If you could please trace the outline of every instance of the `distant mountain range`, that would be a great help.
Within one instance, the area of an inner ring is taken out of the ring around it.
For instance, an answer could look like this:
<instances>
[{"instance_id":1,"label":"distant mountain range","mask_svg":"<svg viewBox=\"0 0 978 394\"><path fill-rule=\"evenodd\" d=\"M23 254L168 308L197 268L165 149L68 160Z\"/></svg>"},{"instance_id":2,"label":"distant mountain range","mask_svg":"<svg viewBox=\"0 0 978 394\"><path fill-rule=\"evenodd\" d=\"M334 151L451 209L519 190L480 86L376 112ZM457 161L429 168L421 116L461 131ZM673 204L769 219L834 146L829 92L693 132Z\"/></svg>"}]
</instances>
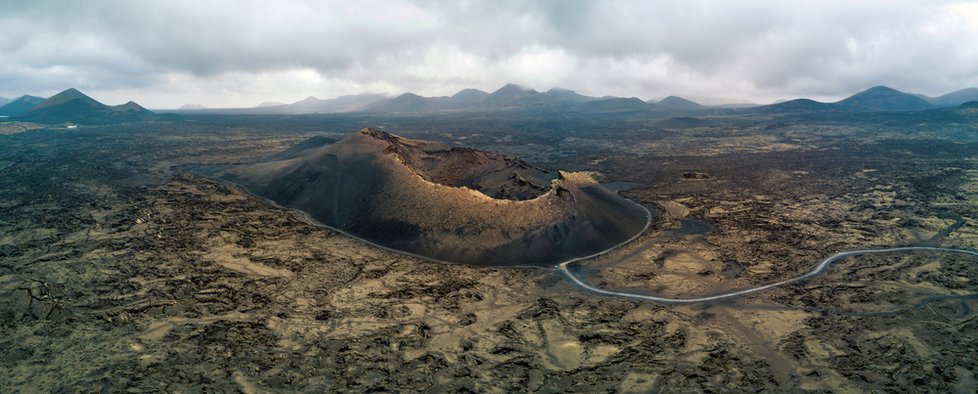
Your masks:
<instances>
[{"instance_id":1,"label":"distant mountain range","mask_svg":"<svg viewBox=\"0 0 978 394\"><path fill-rule=\"evenodd\" d=\"M898 111L916 111L944 107L958 106L970 101L978 100L978 88L963 89L933 98L921 95L905 93L885 86L878 86L862 91L844 99L833 103L825 103L807 99L797 99L751 109L754 111L774 113L791 112L831 111L844 112L875 112Z\"/></svg>"},{"instance_id":2,"label":"distant mountain range","mask_svg":"<svg viewBox=\"0 0 978 394\"><path fill-rule=\"evenodd\" d=\"M97 101L75 89L71 88L61 92L47 99L30 96L23 96L7 104L0 108L0 114L7 116L15 120L49 124L69 123L82 124L104 124L159 119L157 115L132 101L116 106L108 106Z\"/></svg>"},{"instance_id":3,"label":"distant mountain range","mask_svg":"<svg viewBox=\"0 0 978 394\"><path fill-rule=\"evenodd\" d=\"M720 105L704 105L683 97L670 96L658 101L645 101L635 98L585 96L570 90L556 88L541 92L514 84L507 84L491 93L475 89L464 89L451 96L427 97L412 93L405 93L394 97L368 93L325 99L310 97L291 104L266 103L250 108L211 109L182 107L176 112L189 111L219 114L303 114L326 113L363 113L413 115L444 113L484 112L499 111L557 113L612 114L626 116L637 116L643 114L656 114L681 117L703 111L745 111L763 113L783 113L817 111L869 112L884 111L909 111L959 105L967 101L978 100L978 88L965 89L934 98L906 93L882 86L869 89L834 103L824 103L808 99L796 99L769 105L759 105L736 103Z\"/></svg>"},{"instance_id":4,"label":"distant mountain range","mask_svg":"<svg viewBox=\"0 0 978 394\"><path fill-rule=\"evenodd\" d=\"M651 115L656 117L678 119L668 122L669 126L679 128L697 127L689 119L697 114L735 112L761 113L856 112L917 111L943 107L954 107L970 101L978 101L978 88L963 89L937 97L930 97L902 92L883 86L873 87L836 102L826 103L803 98L785 101L769 105L704 105L682 97L670 96L658 101L646 101L636 98L585 96L570 90L556 88L541 92L514 84L508 84L491 93L475 89L464 89L451 96L427 97L408 92L395 97L380 94L366 93L326 99L311 97L289 104L265 102L256 107L216 109L208 108L198 104L187 104L169 113L208 114L299 114L360 113L368 114L417 115L445 113L506 112L544 114L577 114L633 117ZM158 115L133 102L115 106L107 106L74 89L69 89L47 99L33 96L23 96L0 106L0 115L15 120L52 124L61 123L100 124L159 119Z\"/></svg>"},{"instance_id":5,"label":"distant mountain range","mask_svg":"<svg viewBox=\"0 0 978 394\"><path fill-rule=\"evenodd\" d=\"M269 114L299 114L322 113L335 113L354 112L366 110L367 106L379 100L388 99L386 95L367 93L362 94L342 96L330 99L321 99L314 97L308 97L295 103L289 104L264 103L257 107L236 110L242 113Z\"/></svg>"},{"instance_id":6,"label":"distant mountain range","mask_svg":"<svg viewBox=\"0 0 978 394\"><path fill-rule=\"evenodd\" d=\"M614 97L605 97L601 98L581 95L571 90L557 89L541 92L513 84L508 84L491 93L475 89L464 89L451 96L426 97L411 93L405 93L395 97L368 93L325 99L310 97L291 104L272 105L267 103L252 108L200 109L181 108L175 112L190 111L220 114L302 114L325 113L348 113L355 112L385 114L423 114L453 112L512 111L576 111L586 113L614 113L621 114L649 112L659 109L655 104L646 103L636 98L629 99Z\"/></svg>"}]
</instances>

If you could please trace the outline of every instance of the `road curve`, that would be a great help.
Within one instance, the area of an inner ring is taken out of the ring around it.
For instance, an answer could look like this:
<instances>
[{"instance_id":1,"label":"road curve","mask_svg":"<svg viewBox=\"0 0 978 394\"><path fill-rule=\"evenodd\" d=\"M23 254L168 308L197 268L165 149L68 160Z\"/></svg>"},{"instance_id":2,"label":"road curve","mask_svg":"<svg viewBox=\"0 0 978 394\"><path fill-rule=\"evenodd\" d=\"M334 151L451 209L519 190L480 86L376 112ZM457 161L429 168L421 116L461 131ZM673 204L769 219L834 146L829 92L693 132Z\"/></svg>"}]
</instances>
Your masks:
<instances>
[{"instance_id":1,"label":"road curve","mask_svg":"<svg viewBox=\"0 0 978 394\"><path fill-rule=\"evenodd\" d=\"M685 298L674 298L606 290L592 286L574 275L567 267L571 262L566 262L559 265L558 270L579 286L591 292L599 294L667 304L689 304L709 302L727 299L763 291L801 281L815 276L828 269L834 262L848 257L872 254L903 252L924 251L965 254L978 257L978 252L969 250L949 248L922 246L907 246L903 247L855 250L836 253L824 259L812 270L799 276L778 282L714 295Z\"/></svg>"},{"instance_id":2,"label":"road curve","mask_svg":"<svg viewBox=\"0 0 978 394\"><path fill-rule=\"evenodd\" d=\"M811 271L797 277L774 283L720 294L690 298L673 298L638 294L601 289L590 285L573 274L567 267L571 263L601 256L635 240L647 231L652 221L652 213L648 208L631 200L625 199L644 210L646 214L646 223L642 230L623 242L607 249L587 256L574 258L559 264L553 268L560 272L580 287L593 293L667 304L688 304L708 302L731 298L762 291L800 281L817 275L827 269L833 262L846 257L861 255L909 251L929 251L968 254L978 257L978 252L969 250L924 246L912 246L876 249L855 250L837 253L825 259ZM242 185L210 177L191 171L191 173L225 184L238 188L248 194L273 206L299 214L301 219L311 224L327 228L375 247L397 253L439 263L458 264L453 262L439 260L387 247L359 237L337 228L322 223L312 218L303 211L282 206L271 200L253 193ZM505 268L542 269L548 270L552 268L534 266L512 265Z\"/></svg>"}]
</instances>

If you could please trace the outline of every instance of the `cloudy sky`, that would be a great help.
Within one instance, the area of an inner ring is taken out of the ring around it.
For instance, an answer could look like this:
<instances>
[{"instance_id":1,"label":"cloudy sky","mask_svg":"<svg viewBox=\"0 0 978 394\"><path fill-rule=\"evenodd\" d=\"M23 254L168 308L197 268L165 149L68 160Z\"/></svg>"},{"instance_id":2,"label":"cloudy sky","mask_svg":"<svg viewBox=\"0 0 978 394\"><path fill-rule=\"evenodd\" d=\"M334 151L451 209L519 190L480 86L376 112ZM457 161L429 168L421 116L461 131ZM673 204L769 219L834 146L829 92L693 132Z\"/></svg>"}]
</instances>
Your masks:
<instances>
[{"instance_id":1,"label":"cloudy sky","mask_svg":"<svg viewBox=\"0 0 978 394\"><path fill-rule=\"evenodd\" d=\"M409 91L424 95L449 95L467 86L492 91L509 81L540 90L563 86L582 93L658 99L673 94L696 98L727 97L763 102L798 97L832 100L878 84L931 95L978 85L978 3L955 1L530 1L182 1L72 1L6 0L0 10L0 96L47 95L74 86L111 105L133 100L156 109L196 102L211 107L252 106L264 101L294 102L310 95L324 98L367 91L394 94Z\"/></svg>"}]
</instances>

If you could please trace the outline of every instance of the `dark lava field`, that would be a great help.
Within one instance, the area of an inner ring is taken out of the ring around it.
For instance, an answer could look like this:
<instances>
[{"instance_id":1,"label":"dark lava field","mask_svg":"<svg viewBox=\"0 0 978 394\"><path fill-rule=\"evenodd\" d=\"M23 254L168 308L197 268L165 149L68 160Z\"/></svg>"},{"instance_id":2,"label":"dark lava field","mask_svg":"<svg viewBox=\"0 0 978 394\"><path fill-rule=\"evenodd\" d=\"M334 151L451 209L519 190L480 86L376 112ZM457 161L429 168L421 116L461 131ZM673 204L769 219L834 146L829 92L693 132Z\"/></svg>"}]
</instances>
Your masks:
<instances>
[{"instance_id":1,"label":"dark lava field","mask_svg":"<svg viewBox=\"0 0 978 394\"><path fill-rule=\"evenodd\" d=\"M383 249L311 223L300 212L278 207L229 184L194 174L199 167L256 163L317 135L336 141L367 126L408 137L502 153L544 168L586 173L599 182L635 186L618 193L653 212L653 224L638 238L605 255L576 262L570 269L596 287L642 294L688 297L760 285L798 276L837 250L924 244L978 251L978 117L973 108L956 107L914 112L821 115L715 112L697 122L622 116L544 117L517 114L400 116L338 115L203 115L68 129L27 124L6 125L0 141L0 392L321 392L325 391L546 392L833 391L975 391L978 368L978 258L935 252L885 254L845 259L823 275L804 282L722 302L675 306L597 295L576 286L553 270L437 263Z\"/></svg>"}]
</instances>

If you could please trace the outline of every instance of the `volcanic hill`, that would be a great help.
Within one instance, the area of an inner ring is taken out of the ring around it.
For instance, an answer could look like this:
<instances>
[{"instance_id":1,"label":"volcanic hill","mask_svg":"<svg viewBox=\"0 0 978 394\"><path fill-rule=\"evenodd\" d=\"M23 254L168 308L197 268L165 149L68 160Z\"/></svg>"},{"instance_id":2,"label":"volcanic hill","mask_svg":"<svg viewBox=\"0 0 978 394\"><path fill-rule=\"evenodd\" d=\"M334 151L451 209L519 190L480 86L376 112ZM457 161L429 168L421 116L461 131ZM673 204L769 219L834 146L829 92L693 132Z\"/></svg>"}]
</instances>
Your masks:
<instances>
[{"instance_id":1,"label":"volcanic hill","mask_svg":"<svg viewBox=\"0 0 978 394\"><path fill-rule=\"evenodd\" d=\"M18 120L50 124L68 122L84 124L102 124L151 120L158 118L154 113L131 101L121 105L109 106L97 101L75 89L71 88L61 92L36 105L26 112L17 116Z\"/></svg>"},{"instance_id":2,"label":"volcanic hill","mask_svg":"<svg viewBox=\"0 0 978 394\"><path fill-rule=\"evenodd\" d=\"M0 115L7 116L15 116L20 115L29 111L36 106L46 100L39 97L24 95L0 107Z\"/></svg>"},{"instance_id":3,"label":"volcanic hill","mask_svg":"<svg viewBox=\"0 0 978 394\"><path fill-rule=\"evenodd\" d=\"M443 261L483 265L511 266L518 265L550 266L563 261L603 251L629 239L643 230L648 222L648 210L603 188L586 174L546 171L520 160L489 152L411 139L367 128L329 145L325 138L268 158L264 162L201 171L247 188L250 192L284 206L301 210L320 222L383 246Z\"/></svg>"}]
</instances>

